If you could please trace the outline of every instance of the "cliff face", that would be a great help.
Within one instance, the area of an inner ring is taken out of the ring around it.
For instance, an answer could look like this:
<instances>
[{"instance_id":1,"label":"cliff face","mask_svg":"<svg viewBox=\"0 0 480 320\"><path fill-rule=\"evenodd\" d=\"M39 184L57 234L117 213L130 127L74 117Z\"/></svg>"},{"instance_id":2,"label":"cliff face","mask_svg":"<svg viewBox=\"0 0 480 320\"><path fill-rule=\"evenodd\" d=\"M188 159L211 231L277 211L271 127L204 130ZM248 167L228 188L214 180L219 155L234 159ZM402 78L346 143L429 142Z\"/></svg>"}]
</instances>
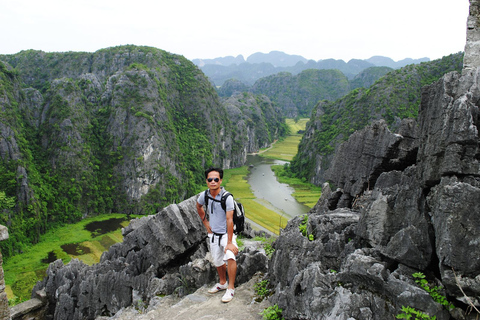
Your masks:
<instances>
[{"instance_id":1,"label":"cliff face","mask_svg":"<svg viewBox=\"0 0 480 320\"><path fill-rule=\"evenodd\" d=\"M24 51L17 54L0 56L8 65L0 62L3 85L0 120L0 169L0 181L8 196L15 196L19 200L16 209L0 223L11 226L11 241L2 248L7 255L19 248L16 243L34 241L38 234L56 222L75 221L87 214L110 212L153 213L171 203L178 202L194 194L197 184L203 184L203 172L206 167L213 165L229 168L240 166L246 162L247 145L252 145L252 149L267 145L279 136L283 120L270 105L259 112L250 113L237 110L233 113L221 103L214 89L201 71L185 58L150 47L124 46L100 50L94 53L46 53L38 51ZM240 130L236 122L238 117L254 124L248 126L248 134ZM16 238L16 228L25 234L34 234L33 238ZM261 123L268 123L267 137L251 142L265 134L266 126L254 127ZM33 225L21 217L27 207L27 216L33 217Z\"/></svg>"},{"instance_id":2,"label":"cliff face","mask_svg":"<svg viewBox=\"0 0 480 320\"><path fill-rule=\"evenodd\" d=\"M281 110L272 103L268 97L261 95L255 95L243 92L222 100L222 104L224 104L227 109L231 119L236 124L235 131L235 136L242 140L248 142L244 145L246 153L254 153L258 152L260 148L265 148L269 146L278 138L285 135L288 129L283 118Z\"/></svg>"},{"instance_id":3,"label":"cliff face","mask_svg":"<svg viewBox=\"0 0 480 320\"><path fill-rule=\"evenodd\" d=\"M338 148L326 175L337 189L332 191L328 184L324 184L322 197L308 216L307 230L311 240L300 233L301 216L291 220L275 244L275 252L269 267L270 280L276 287L272 301L285 310L286 319L390 319L404 312L401 307L410 307L439 319L475 319L478 315L469 312L474 304L478 306L480 294L480 250L478 244L480 237L480 132L480 67L447 74L438 81L423 89L418 121L404 120L396 133L391 133L383 119L354 134ZM455 305L453 310L441 304L416 284L412 275L422 271L431 288L435 286L443 288L439 293Z\"/></svg>"},{"instance_id":4,"label":"cliff face","mask_svg":"<svg viewBox=\"0 0 480 320\"><path fill-rule=\"evenodd\" d=\"M271 301L283 308L285 319L391 319L400 316L404 318L477 319L480 293L480 272L478 239L480 239L480 92L480 69L475 41L478 37L477 21L479 14L477 1L471 0L464 65L462 72L448 73L432 84L423 88L417 120L409 119L400 122L395 133L389 130L386 120L380 120L351 135L328 159L330 164L321 174L336 188L332 191L328 182L323 185L322 196L315 207L308 213L307 237L300 232L303 216L292 219L274 245L275 251L269 266L269 277L276 289ZM311 140L314 130L322 130L320 123L312 121L305 137ZM418 280L422 274L432 294L420 287ZM315 116L322 116L325 109L319 108Z\"/></svg>"}]
</instances>

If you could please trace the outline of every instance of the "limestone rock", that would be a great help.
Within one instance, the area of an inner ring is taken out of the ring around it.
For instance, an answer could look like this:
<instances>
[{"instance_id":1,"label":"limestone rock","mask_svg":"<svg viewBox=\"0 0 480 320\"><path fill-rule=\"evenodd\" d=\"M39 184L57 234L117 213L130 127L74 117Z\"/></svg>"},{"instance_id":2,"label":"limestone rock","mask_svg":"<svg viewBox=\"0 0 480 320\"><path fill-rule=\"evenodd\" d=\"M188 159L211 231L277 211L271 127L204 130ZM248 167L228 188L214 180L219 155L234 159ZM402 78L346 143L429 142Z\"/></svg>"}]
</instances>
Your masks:
<instances>
[{"instance_id":1,"label":"limestone rock","mask_svg":"<svg viewBox=\"0 0 480 320\"><path fill-rule=\"evenodd\" d=\"M365 191L373 188L380 173L393 170L397 170L405 168L414 163L418 146L416 142L416 126L415 121L408 119L403 121L398 133L394 134L389 130L385 121L380 120L362 130L352 134L348 141L341 145L336 152L330 168L326 172L325 177L329 181L337 188L342 189L342 195L337 204L337 207L351 207L355 198L359 196Z\"/></svg>"},{"instance_id":2,"label":"limestone rock","mask_svg":"<svg viewBox=\"0 0 480 320\"><path fill-rule=\"evenodd\" d=\"M464 52L464 69L476 68L480 66L480 56L477 54L480 50L480 2L477 0L470 0L469 15L467 21L467 32L466 43Z\"/></svg>"}]
</instances>

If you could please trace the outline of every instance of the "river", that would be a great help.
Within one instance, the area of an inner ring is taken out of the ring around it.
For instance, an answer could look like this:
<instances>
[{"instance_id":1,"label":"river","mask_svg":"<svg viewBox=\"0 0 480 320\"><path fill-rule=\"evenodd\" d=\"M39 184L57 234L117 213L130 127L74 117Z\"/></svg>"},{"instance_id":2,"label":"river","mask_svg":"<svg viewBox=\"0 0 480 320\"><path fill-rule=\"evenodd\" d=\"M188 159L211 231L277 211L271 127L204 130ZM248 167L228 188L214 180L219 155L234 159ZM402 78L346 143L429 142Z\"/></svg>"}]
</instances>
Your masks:
<instances>
[{"instance_id":1,"label":"river","mask_svg":"<svg viewBox=\"0 0 480 320\"><path fill-rule=\"evenodd\" d=\"M276 212L288 220L296 216L307 213L310 209L309 207L297 201L292 195L294 189L287 184L279 183L274 173L271 168L271 165L283 165L287 162L273 159L264 158L257 155L247 155L247 163L250 167L250 172L247 178L247 180L255 196L263 205Z\"/></svg>"}]
</instances>

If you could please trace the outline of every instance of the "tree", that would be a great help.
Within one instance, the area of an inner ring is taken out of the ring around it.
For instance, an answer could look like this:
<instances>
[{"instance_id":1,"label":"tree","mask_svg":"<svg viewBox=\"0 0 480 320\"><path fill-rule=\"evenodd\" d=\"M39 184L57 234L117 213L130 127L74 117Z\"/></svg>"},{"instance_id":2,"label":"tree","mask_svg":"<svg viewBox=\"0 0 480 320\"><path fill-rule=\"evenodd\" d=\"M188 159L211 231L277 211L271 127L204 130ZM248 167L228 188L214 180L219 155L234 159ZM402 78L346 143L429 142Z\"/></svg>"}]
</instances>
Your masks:
<instances>
[{"instance_id":1,"label":"tree","mask_svg":"<svg viewBox=\"0 0 480 320\"><path fill-rule=\"evenodd\" d=\"M15 198L13 197L7 197L5 193L5 192L0 191L0 210L9 209L14 207L15 205Z\"/></svg>"}]
</instances>

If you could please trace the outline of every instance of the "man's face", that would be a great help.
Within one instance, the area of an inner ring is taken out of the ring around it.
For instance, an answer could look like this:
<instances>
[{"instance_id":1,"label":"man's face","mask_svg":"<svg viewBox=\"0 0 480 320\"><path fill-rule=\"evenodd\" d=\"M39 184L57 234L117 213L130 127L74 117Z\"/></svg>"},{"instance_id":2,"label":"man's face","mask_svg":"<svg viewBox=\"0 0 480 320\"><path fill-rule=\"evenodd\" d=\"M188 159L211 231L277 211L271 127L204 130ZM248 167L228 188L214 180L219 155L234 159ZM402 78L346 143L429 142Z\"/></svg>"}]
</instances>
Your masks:
<instances>
[{"instance_id":1,"label":"man's face","mask_svg":"<svg viewBox=\"0 0 480 320\"><path fill-rule=\"evenodd\" d=\"M212 190L219 189L222 182L222 179L220 179L220 175L219 172L213 171L211 171L208 175L206 180L208 188Z\"/></svg>"}]
</instances>

